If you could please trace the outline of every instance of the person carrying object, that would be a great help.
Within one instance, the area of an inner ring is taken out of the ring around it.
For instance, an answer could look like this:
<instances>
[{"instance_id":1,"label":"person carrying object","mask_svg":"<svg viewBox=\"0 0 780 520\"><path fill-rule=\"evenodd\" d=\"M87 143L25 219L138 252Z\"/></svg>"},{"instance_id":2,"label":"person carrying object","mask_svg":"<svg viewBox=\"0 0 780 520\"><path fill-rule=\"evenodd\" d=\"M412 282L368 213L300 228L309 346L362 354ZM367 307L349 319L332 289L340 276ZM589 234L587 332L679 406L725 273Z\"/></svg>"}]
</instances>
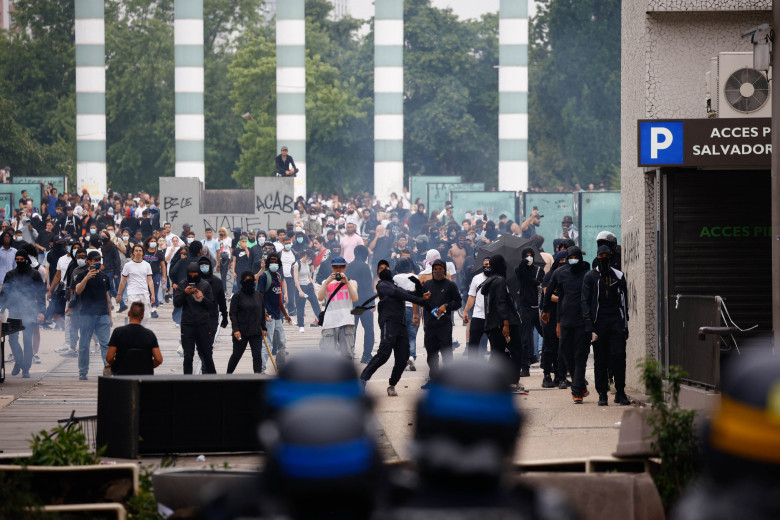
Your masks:
<instances>
[{"instance_id":1,"label":"person carrying object","mask_svg":"<svg viewBox=\"0 0 780 520\"><path fill-rule=\"evenodd\" d=\"M442 363L452 362L452 313L461 307L461 298L456 283L446 279L446 262L440 258L432 262L432 279L427 281L423 285L423 291L432 294L427 303L431 310L423 312L424 322L424 343L426 351L430 378L434 376L439 367L439 353L441 353ZM426 389L430 388L430 383L426 383L422 388Z\"/></svg>"},{"instance_id":2,"label":"person carrying object","mask_svg":"<svg viewBox=\"0 0 780 520\"><path fill-rule=\"evenodd\" d=\"M257 319L265 314L265 310L263 294L255 290L254 275L249 269L240 274L239 282L241 289L231 297L230 313L233 341L233 352L228 362L227 374L233 373L248 345L251 349L254 373L265 373L265 363L262 355L264 351L262 343L267 334L265 319Z\"/></svg>"},{"instance_id":3,"label":"person carrying object","mask_svg":"<svg viewBox=\"0 0 780 520\"><path fill-rule=\"evenodd\" d=\"M215 374L216 371L212 356L213 342L211 338L210 320L213 314L213 309L216 305L210 283L201 278L199 266L196 262L192 262L188 265L186 282L178 285L173 298L174 307L182 308L181 323L181 340L184 353L183 368L184 374L193 374L193 360L196 347L202 362L202 370L204 374Z\"/></svg>"}]
</instances>

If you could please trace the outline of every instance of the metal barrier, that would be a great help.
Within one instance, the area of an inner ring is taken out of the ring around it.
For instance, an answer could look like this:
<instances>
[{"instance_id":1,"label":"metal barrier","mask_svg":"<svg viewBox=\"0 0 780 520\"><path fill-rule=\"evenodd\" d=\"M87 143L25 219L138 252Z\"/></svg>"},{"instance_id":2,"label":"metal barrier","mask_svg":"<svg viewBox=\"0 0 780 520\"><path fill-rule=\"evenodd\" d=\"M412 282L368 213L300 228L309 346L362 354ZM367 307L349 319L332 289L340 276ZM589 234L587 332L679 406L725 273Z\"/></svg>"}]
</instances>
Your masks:
<instances>
[{"instance_id":1,"label":"metal barrier","mask_svg":"<svg viewBox=\"0 0 780 520\"><path fill-rule=\"evenodd\" d=\"M669 365L680 365L688 374L686 380L692 384L708 387L718 388L720 380L720 358L721 342L718 335L699 335L699 327L720 327L722 299L718 296L704 295L672 295L669 302L668 343L667 370Z\"/></svg>"}]
</instances>

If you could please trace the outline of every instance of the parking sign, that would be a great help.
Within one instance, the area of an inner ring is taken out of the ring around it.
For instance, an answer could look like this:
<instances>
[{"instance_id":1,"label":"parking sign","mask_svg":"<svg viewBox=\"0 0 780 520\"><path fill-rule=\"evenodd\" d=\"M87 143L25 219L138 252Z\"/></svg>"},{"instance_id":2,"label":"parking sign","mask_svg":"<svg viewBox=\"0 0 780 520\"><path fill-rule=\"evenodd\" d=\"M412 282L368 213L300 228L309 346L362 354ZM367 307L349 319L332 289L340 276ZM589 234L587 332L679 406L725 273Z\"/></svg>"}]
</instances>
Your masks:
<instances>
[{"instance_id":1,"label":"parking sign","mask_svg":"<svg viewBox=\"0 0 780 520\"><path fill-rule=\"evenodd\" d=\"M673 165L684 164L683 121L641 121L640 126L640 137L639 141L640 151L640 164L645 165Z\"/></svg>"}]
</instances>

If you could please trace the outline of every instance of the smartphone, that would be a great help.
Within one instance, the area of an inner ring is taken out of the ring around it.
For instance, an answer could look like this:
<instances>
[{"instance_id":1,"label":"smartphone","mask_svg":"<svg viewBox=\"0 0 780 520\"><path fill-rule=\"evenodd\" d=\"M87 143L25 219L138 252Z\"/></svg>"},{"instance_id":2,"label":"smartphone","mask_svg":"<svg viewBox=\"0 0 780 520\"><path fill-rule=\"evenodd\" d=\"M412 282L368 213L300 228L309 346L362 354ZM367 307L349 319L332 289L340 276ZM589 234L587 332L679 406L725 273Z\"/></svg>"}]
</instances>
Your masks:
<instances>
[{"instance_id":1,"label":"smartphone","mask_svg":"<svg viewBox=\"0 0 780 520\"><path fill-rule=\"evenodd\" d=\"M189 282L189 287L194 288L195 288L196 284L193 282Z\"/></svg>"},{"instance_id":2,"label":"smartphone","mask_svg":"<svg viewBox=\"0 0 780 520\"><path fill-rule=\"evenodd\" d=\"M93 264L91 265L89 265L89 269L91 270L95 270L98 268Z\"/></svg>"}]
</instances>

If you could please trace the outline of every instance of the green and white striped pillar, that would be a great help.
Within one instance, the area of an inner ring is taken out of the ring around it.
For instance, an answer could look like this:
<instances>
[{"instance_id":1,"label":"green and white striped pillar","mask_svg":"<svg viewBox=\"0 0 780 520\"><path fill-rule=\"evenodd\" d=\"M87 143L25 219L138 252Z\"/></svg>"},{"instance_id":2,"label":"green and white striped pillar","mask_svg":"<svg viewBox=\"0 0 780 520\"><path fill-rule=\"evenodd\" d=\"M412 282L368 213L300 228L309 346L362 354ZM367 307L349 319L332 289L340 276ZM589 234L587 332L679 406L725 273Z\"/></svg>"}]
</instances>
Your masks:
<instances>
[{"instance_id":1,"label":"green and white striped pillar","mask_svg":"<svg viewBox=\"0 0 780 520\"><path fill-rule=\"evenodd\" d=\"M386 202L390 199L390 195L393 191L400 197L402 191L404 171L403 156L404 123L403 116L403 85L404 77L403 60L404 26L404 0L375 0L375 16L374 39L375 46L374 93L375 100L374 133L375 154L374 165L374 191L379 201Z\"/></svg>"},{"instance_id":2,"label":"green and white striped pillar","mask_svg":"<svg viewBox=\"0 0 780 520\"><path fill-rule=\"evenodd\" d=\"M201 182L205 182L205 150L204 85L203 0L175 0L174 5L175 94L175 177L197 177Z\"/></svg>"},{"instance_id":3,"label":"green and white striped pillar","mask_svg":"<svg viewBox=\"0 0 780 520\"><path fill-rule=\"evenodd\" d=\"M94 199L99 199L107 191L106 170L105 62L105 32L103 0L75 0L76 91L77 187L79 191L86 189Z\"/></svg>"},{"instance_id":4,"label":"green and white striped pillar","mask_svg":"<svg viewBox=\"0 0 780 520\"><path fill-rule=\"evenodd\" d=\"M528 0L500 0L499 23L499 147L498 180L499 190L516 191L527 191L528 187L528 16Z\"/></svg>"},{"instance_id":5,"label":"green and white striped pillar","mask_svg":"<svg viewBox=\"0 0 780 520\"><path fill-rule=\"evenodd\" d=\"M277 2L276 19L276 41L277 61L276 78L277 100L277 155L283 145L288 147L288 152L294 159L299 171L294 182L294 197L306 196L306 109L305 104L306 86L305 49L305 0L284 0Z\"/></svg>"}]
</instances>

